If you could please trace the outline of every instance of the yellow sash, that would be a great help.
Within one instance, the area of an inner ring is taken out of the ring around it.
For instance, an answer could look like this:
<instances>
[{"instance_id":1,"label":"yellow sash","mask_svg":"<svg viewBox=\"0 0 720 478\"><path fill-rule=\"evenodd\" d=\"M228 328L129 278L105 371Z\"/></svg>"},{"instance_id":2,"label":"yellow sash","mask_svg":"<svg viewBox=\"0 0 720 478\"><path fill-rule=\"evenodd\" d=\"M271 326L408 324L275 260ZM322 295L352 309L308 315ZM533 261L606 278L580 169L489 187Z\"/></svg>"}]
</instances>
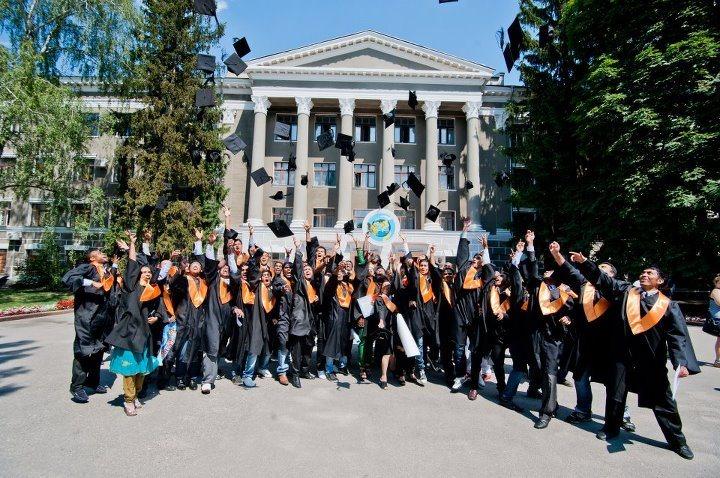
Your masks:
<instances>
[{"instance_id":1,"label":"yellow sash","mask_svg":"<svg viewBox=\"0 0 720 478\"><path fill-rule=\"evenodd\" d=\"M160 288L156 285L152 285L146 284L144 287L140 297L140 302L146 302L154 299L160 296L161 292Z\"/></svg>"},{"instance_id":2,"label":"yellow sash","mask_svg":"<svg viewBox=\"0 0 720 478\"><path fill-rule=\"evenodd\" d=\"M187 279L189 296L191 301L196 308L199 308L203 303L206 297L207 293L207 285L204 279L198 278L197 284L194 277L188 275Z\"/></svg>"},{"instance_id":3,"label":"yellow sash","mask_svg":"<svg viewBox=\"0 0 720 478\"><path fill-rule=\"evenodd\" d=\"M470 267L467 272L464 279L463 285L463 289L475 289L483 287L483 280L480 278L474 278L478 271L474 267Z\"/></svg>"},{"instance_id":4,"label":"yellow sash","mask_svg":"<svg viewBox=\"0 0 720 478\"><path fill-rule=\"evenodd\" d=\"M111 273L106 275L103 265L96 263L94 265L99 275L103 290L107 292L111 289L114 282L114 277Z\"/></svg>"},{"instance_id":5,"label":"yellow sash","mask_svg":"<svg viewBox=\"0 0 720 478\"><path fill-rule=\"evenodd\" d=\"M352 297L351 295L354 289L352 285L348 283L344 282L340 282L336 289L336 297L341 307L346 309L350 307Z\"/></svg>"},{"instance_id":6,"label":"yellow sash","mask_svg":"<svg viewBox=\"0 0 720 478\"><path fill-rule=\"evenodd\" d=\"M428 302L435 299L431 284L428 280L426 276L421 274L419 280L421 296L424 304Z\"/></svg>"},{"instance_id":7,"label":"yellow sash","mask_svg":"<svg viewBox=\"0 0 720 478\"><path fill-rule=\"evenodd\" d=\"M229 285L225 283L225 281L221 279L220 282L219 297L221 304L226 304L232 300L232 296L231 291Z\"/></svg>"},{"instance_id":8,"label":"yellow sash","mask_svg":"<svg viewBox=\"0 0 720 478\"><path fill-rule=\"evenodd\" d=\"M250 290L246 281L242 281L241 288L242 302L246 305L253 305L255 300L255 293Z\"/></svg>"},{"instance_id":9,"label":"yellow sash","mask_svg":"<svg viewBox=\"0 0 720 478\"><path fill-rule=\"evenodd\" d=\"M540 286L538 297L542 315L548 315L556 313L562 308L570 297L568 293L558 287L560 297L552 302L550 298L551 296L550 291L545 282L543 281Z\"/></svg>"},{"instance_id":10,"label":"yellow sash","mask_svg":"<svg viewBox=\"0 0 720 478\"><path fill-rule=\"evenodd\" d=\"M447 282L443 281L442 280L443 292L445 298L450 306L454 306L452 299L451 289L450 288Z\"/></svg>"},{"instance_id":11,"label":"yellow sash","mask_svg":"<svg viewBox=\"0 0 720 478\"><path fill-rule=\"evenodd\" d=\"M626 316L633 335L645 332L649 330L657 324L663 317L670 304L670 299L658 291L658 299L650 310L641 318L641 309L640 305L641 295L639 289L633 288L629 290L626 302Z\"/></svg>"},{"instance_id":12,"label":"yellow sash","mask_svg":"<svg viewBox=\"0 0 720 478\"><path fill-rule=\"evenodd\" d=\"M592 322L604 314L608 310L610 303L603 297L600 298L597 303L594 303L596 289L592 284L586 283L583 288L582 293L582 304L585 315L588 322Z\"/></svg>"},{"instance_id":13,"label":"yellow sash","mask_svg":"<svg viewBox=\"0 0 720 478\"><path fill-rule=\"evenodd\" d=\"M260 284L262 304L264 309L266 313L270 313L275 305L276 299L272 295L271 291L264 284Z\"/></svg>"},{"instance_id":14,"label":"yellow sash","mask_svg":"<svg viewBox=\"0 0 720 478\"><path fill-rule=\"evenodd\" d=\"M166 310L170 316L175 316L174 306L169 292L169 288L166 284L162 289L163 302L165 306Z\"/></svg>"},{"instance_id":15,"label":"yellow sash","mask_svg":"<svg viewBox=\"0 0 720 478\"><path fill-rule=\"evenodd\" d=\"M304 279L305 280L308 299L310 303L314 303L317 299L317 293L310 280Z\"/></svg>"},{"instance_id":16,"label":"yellow sash","mask_svg":"<svg viewBox=\"0 0 720 478\"><path fill-rule=\"evenodd\" d=\"M505 298L501 303L499 292L497 286L491 286L491 298L491 308L494 314L499 315L505 315L510 308L510 303L505 293Z\"/></svg>"}]
</instances>

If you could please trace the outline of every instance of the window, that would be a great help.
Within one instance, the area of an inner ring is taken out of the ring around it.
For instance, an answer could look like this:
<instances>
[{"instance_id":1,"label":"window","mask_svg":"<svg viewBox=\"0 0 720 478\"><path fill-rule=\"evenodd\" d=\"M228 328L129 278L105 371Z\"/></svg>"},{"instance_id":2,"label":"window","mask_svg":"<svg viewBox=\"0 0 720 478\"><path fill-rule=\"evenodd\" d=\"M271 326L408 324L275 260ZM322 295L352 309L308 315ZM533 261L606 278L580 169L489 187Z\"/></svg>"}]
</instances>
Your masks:
<instances>
[{"instance_id":1,"label":"window","mask_svg":"<svg viewBox=\"0 0 720 478\"><path fill-rule=\"evenodd\" d=\"M358 142L376 142L376 117L372 116L360 116L355 118L355 140Z\"/></svg>"},{"instance_id":2,"label":"window","mask_svg":"<svg viewBox=\"0 0 720 478\"><path fill-rule=\"evenodd\" d=\"M321 187L334 187L337 185L336 180L336 163L314 163L314 186Z\"/></svg>"},{"instance_id":3,"label":"window","mask_svg":"<svg viewBox=\"0 0 720 478\"><path fill-rule=\"evenodd\" d=\"M415 144L415 118L406 118L400 117L395 119L394 139L395 143L402 144Z\"/></svg>"},{"instance_id":4,"label":"window","mask_svg":"<svg viewBox=\"0 0 720 478\"><path fill-rule=\"evenodd\" d=\"M455 231L456 229L455 215L455 211L442 211L439 217L438 222L442 229L446 231Z\"/></svg>"},{"instance_id":5,"label":"window","mask_svg":"<svg viewBox=\"0 0 720 478\"><path fill-rule=\"evenodd\" d=\"M455 143L454 119L438 119L438 143L445 145L454 145Z\"/></svg>"},{"instance_id":6,"label":"window","mask_svg":"<svg viewBox=\"0 0 720 478\"><path fill-rule=\"evenodd\" d=\"M88 129L88 133L90 137L99 137L100 117L99 113L86 113L84 116L85 122Z\"/></svg>"},{"instance_id":7,"label":"window","mask_svg":"<svg viewBox=\"0 0 720 478\"><path fill-rule=\"evenodd\" d=\"M337 120L336 116L315 116L315 137L319 136L327 131L331 131L334 138L337 137Z\"/></svg>"},{"instance_id":8,"label":"window","mask_svg":"<svg viewBox=\"0 0 720 478\"><path fill-rule=\"evenodd\" d=\"M22 239L10 239L9 242L8 250L11 251L15 251L15 252L19 251L22 244Z\"/></svg>"},{"instance_id":9,"label":"window","mask_svg":"<svg viewBox=\"0 0 720 478\"><path fill-rule=\"evenodd\" d=\"M408 184L404 184L407 180L410 173L415 173L415 165L394 165L394 180L397 184L402 185L405 190L409 189L407 185Z\"/></svg>"},{"instance_id":10,"label":"window","mask_svg":"<svg viewBox=\"0 0 720 478\"><path fill-rule=\"evenodd\" d=\"M94 169L94 158L82 158L77 160L73 174L73 179L76 181L88 182L93 180L95 172Z\"/></svg>"},{"instance_id":11,"label":"window","mask_svg":"<svg viewBox=\"0 0 720 478\"><path fill-rule=\"evenodd\" d=\"M47 205L42 203L32 203L31 206L31 214L30 227L39 227L43 226L43 221L45 214L47 210Z\"/></svg>"},{"instance_id":12,"label":"window","mask_svg":"<svg viewBox=\"0 0 720 478\"><path fill-rule=\"evenodd\" d=\"M273 221L282 220L289 224L292 222L293 212L293 208L287 207L273 207L272 210L273 217Z\"/></svg>"},{"instance_id":13,"label":"window","mask_svg":"<svg viewBox=\"0 0 720 478\"><path fill-rule=\"evenodd\" d=\"M132 117L130 113L115 113L114 133L118 136L125 138L131 136L132 132L131 125L131 119Z\"/></svg>"},{"instance_id":14,"label":"window","mask_svg":"<svg viewBox=\"0 0 720 478\"><path fill-rule=\"evenodd\" d=\"M2 201L4 202L0 202L0 226L9 226L10 210L10 202L6 202Z\"/></svg>"},{"instance_id":15,"label":"window","mask_svg":"<svg viewBox=\"0 0 720 478\"><path fill-rule=\"evenodd\" d=\"M448 190L455 190L455 169L453 165L448 166L441 164L439 167L439 184L440 188Z\"/></svg>"},{"instance_id":16,"label":"window","mask_svg":"<svg viewBox=\"0 0 720 478\"><path fill-rule=\"evenodd\" d=\"M274 162L274 173L273 184L277 186L295 186L295 170L289 171L289 162Z\"/></svg>"},{"instance_id":17,"label":"window","mask_svg":"<svg viewBox=\"0 0 720 478\"><path fill-rule=\"evenodd\" d=\"M117 184L121 182L123 177L123 166L117 161L113 163L110 172L110 177L109 179L110 183Z\"/></svg>"},{"instance_id":18,"label":"window","mask_svg":"<svg viewBox=\"0 0 720 478\"><path fill-rule=\"evenodd\" d=\"M335 210L332 208L313 208L313 227L326 227L330 228L334 227L336 221Z\"/></svg>"},{"instance_id":19,"label":"window","mask_svg":"<svg viewBox=\"0 0 720 478\"><path fill-rule=\"evenodd\" d=\"M372 164L354 164L354 187L359 188L367 188L372 189L376 188L376 165Z\"/></svg>"},{"instance_id":20,"label":"window","mask_svg":"<svg viewBox=\"0 0 720 478\"><path fill-rule=\"evenodd\" d=\"M353 211L353 217L354 225L356 229L362 229L362 225L365 217L373 210L370 209L357 209Z\"/></svg>"},{"instance_id":21,"label":"window","mask_svg":"<svg viewBox=\"0 0 720 478\"><path fill-rule=\"evenodd\" d=\"M413 210L403 211L405 210L395 210L395 214L398 218L400 225L401 229L415 229L415 211Z\"/></svg>"},{"instance_id":22,"label":"window","mask_svg":"<svg viewBox=\"0 0 720 478\"><path fill-rule=\"evenodd\" d=\"M297 141L298 126L297 125L297 115L282 115L278 114L276 117L277 121L278 122L290 125L290 141ZM288 140L279 136L275 135L273 140L277 142L284 141L288 141Z\"/></svg>"},{"instance_id":23,"label":"window","mask_svg":"<svg viewBox=\"0 0 720 478\"><path fill-rule=\"evenodd\" d=\"M74 204L72 207L72 212L67 218L64 222L66 223L67 227L76 227L78 220L85 222L89 220L91 211L89 204Z\"/></svg>"}]
</instances>

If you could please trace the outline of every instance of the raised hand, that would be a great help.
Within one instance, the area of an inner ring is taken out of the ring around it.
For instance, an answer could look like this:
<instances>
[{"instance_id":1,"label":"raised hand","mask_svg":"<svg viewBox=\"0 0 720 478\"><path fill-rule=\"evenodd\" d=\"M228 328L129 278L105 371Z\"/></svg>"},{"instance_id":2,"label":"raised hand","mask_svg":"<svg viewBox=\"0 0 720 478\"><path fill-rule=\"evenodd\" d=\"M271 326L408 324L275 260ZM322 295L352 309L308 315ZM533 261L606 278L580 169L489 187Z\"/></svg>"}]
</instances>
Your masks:
<instances>
[{"instance_id":1,"label":"raised hand","mask_svg":"<svg viewBox=\"0 0 720 478\"><path fill-rule=\"evenodd\" d=\"M223 205L222 207L223 213L226 218L229 218L231 215L231 211L227 206Z\"/></svg>"},{"instance_id":2,"label":"raised hand","mask_svg":"<svg viewBox=\"0 0 720 478\"><path fill-rule=\"evenodd\" d=\"M525 240L528 245L533 245L535 237L535 233L533 231L529 230L528 229L525 236Z\"/></svg>"},{"instance_id":3,"label":"raised hand","mask_svg":"<svg viewBox=\"0 0 720 478\"><path fill-rule=\"evenodd\" d=\"M194 235L197 241L202 241L203 237L203 232L197 228L194 228Z\"/></svg>"},{"instance_id":4,"label":"raised hand","mask_svg":"<svg viewBox=\"0 0 720 478\"><path fill-rule=\"evenodd\" d=\"M218 237L217 233L213 231L213 232L210 233L208 237L208 243L212 245L213 244L217 241Z\"/></svg>"},{"instance_id":5,"label":"raised hand","mask_svg":"<svg viewBox=\"0 0 720 478\"><path fill-rule=\"evenodd\" d=\"M153 235L151 230L147 230L143 231L143 238L144 242L151 242L152 240Z\"/></svg>"},{"instance_id":6,"label":"raised hand","mask_svg":"<svg viewBox=\"0 0 720 478\"><path fill-rule=\"evenodd\" d=\"M550 243L549 248L550 253L554 256L558 255L560 252L560 246L558 242L554 241Z\"/></svg>"},{"instance_id":7,"label":"raised hand","mask_svg":"<svg viewBox=\"0 0 720 478\"><path fill-rule=\"evenodd\" d=\"M306 232L310 232L311 228L311 224L307 221L306 220L303 226Z\"/></svg>"},{"instance_id":8,"label":"raised hand","mask_svg":"<svg viewBox=\"0 0 720 478\"><path fill-rule=\"evenodd\" d=\"M248 225L249 236L252 236L254 232L254 229L252 225Z\"/></svg>"},{"instance_id":9,"label":"raised hand","mask_svg":"<svg viewBox=\"0 0 720 478\"><path fill-rule=\"evenodd\" d=\"M434 255L436 250L436 246L434 244L430 244L429 249L429 253L430 255Z\"/></svg>"},{"instance_id":10,"label":"raised hand","mask_svg":"<svg viewBox=\"0 0 720 478\"><path fill-rule=\"evenodd\" d=\"M296 250L299 250L300 244L299 240L294 236L293 237L293 243Z\"/></svg>"},{"instance_id":11,"label":"raised hand","mask_svg":"<svg viewBox=\"0 0 720 478\"><path fill-rule=\"evenodd\" d=\"M129 247L125 240L119 239L116 240L116 245L121 249L124 251L126 251L130 248Z\"/></svg>"},{"instance_id":12,"label":"raised hand","mask_svg":"<svg viewBox=\"0 0 720 478\"><path fill-rule=\"evenodd\" d=\"M173 259L180 256L181 255L181 251L178 249L174 250L173 250L170 256L171 258L172 259Z\"/></svg>"},{"instance_id":13,"label":"raised hand","mask_svg":"<svg viewBox=\"0 0 720 478\"><path fill-rule=\"evenodd\" d=\"M127 230L126 233L131 243L131 244L136 242L137 238L136 233L133 232L129 230Z\"/></svg>"},{"instance_id":14,"label":"raised hand","mask_svg":"<svg viewBox=\"0 0 720 478\"><path fill-rule=\"evenodd\" d=\"M572 262L579 263L583 263L588 260L587 259L582 253L576 252L572 252L571 250L570 255L570 259Z\"/></svg>"},{"instance_id":15,"label":"raised hand","mask_svg":"<svg viewBox=\"0 0 720 478\"><path fill-rule=\"evenodd\" d=\"M481 241L483 249L487 249L488 247L488 234L482 234L481 237Z\"/></svg>"},{"instance_id":16,"label":"raised hand","mask_svg":"<svg viewBox=\"0 0 720 478\"><path fill-rule=\"evenodd\" d=\"M291 257L292 249L292 248L285 247L286 258L287 258Z\"/></svg>"},{"instance_id":17,"label":"raised hand","mask_svg":"<svg viewBox=\"0 0 720 478\"><path fill-rule=\"evenodd\" d=\"M467 232L469 230L471 223L471 219L468 217L464 217L462 218L463 228L463 232Z\"/></svg>"},{"instance_id":18,"label":"raised hand","mask_svg":"<svg viewBox=\"0 0 720 478\"><path fill-rule=\"evenodd\" d=\"M520 253L522 253L525 249L525 242L521 240L516 244L516 246L515 250Z\"/></svg>"}]
</instances>

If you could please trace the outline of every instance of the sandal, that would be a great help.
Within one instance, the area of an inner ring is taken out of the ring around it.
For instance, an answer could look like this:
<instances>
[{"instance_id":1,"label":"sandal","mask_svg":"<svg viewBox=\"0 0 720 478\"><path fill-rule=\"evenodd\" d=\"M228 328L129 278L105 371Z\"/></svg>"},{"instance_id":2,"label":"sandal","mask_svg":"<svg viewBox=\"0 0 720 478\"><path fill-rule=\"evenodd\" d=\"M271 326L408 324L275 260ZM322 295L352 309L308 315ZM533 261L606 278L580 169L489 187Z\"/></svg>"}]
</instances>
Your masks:
<instances>
[{"instance_id":1,"label":"sandal","mask_svg":"<svg viewBox=\"0 0 720 478\"><path fill-rule=\"evenodd\" d=\"M135 399L134 404L135 409L141 409L143 406L139 399Z\"/></svg>"},{"instance_id":2,"label":"sandal","mask_svg":"<svg viewBox=\"0 0 720 478\"><path fill-rule=\"evenodd\" d=\"M362 381L366 381L368 377L366 371L365 372L364 370L360 372L360 380Z\"/></svg>"},{"instance_id":3,"label":"sandal","mask_svg":"<svg viewBox=\"0 0 720 478\"><path fill-rule=\"evenodd\" d=\"M713 363L713 367L720 368L720 360L717 360Z\"/></svg>"},{"instance_id":4,"label":"sandal","mask_svg":"<svg viewBox=\"0 0 720 478\"><path fill-rule=\"evenodd\" d=\"M127 416L136 416L137 414L134 403L132 402L125 402L124 405L124 411Z\"/></svg>"}]
</instances>

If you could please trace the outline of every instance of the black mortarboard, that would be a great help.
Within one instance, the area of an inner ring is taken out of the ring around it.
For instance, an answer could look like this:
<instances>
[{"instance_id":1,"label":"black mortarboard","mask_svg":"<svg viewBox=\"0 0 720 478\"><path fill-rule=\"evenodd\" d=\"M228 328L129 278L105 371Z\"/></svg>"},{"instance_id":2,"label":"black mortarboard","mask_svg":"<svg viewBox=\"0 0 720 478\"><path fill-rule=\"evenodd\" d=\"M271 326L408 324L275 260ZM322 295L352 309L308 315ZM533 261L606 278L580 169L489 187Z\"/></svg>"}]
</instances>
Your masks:
<instances>
[{"instance_id":1,"label":"black mortarboard","mask_svg":"<svg viewBox=\"0 0 720 478\"><path fill-rule=\"evenodd\" d=\"M196 69L202 71L209 73L214 73L216 65L216 61L215 56L211 55L201 54L197 54L197 60Z\"/></svg>"},{"instance_id":2,"label":"black mortarboard","mask_svg":"<svg viewBox=\"0 0 720 478\"><path fill-rule=\"evenodd\" d=\"M275 135L287 140L290 139L291 133L291 129L290 125L277 121L274 128L274 133Z\"/></svg>"},{"instance_id":3,"label":"black mortarboard","mask_svg":"<svg viewBox=\"0 0 720 478\"><path fill-rule=\"evenodd\" d=\"M497 186L500 188L504 187L507 182L508 182L510 178L509 177L504 170L501 172L497 172L495 175L494 180Z\"/></svg>"},{"instance_id":4,"label":"black mortarboard","mask_svg":"<svg viewBox=\"0 0 720 478\"><path fill-rule=\"evenodd\" d=\"M421 197L425 187L415 175L413 172L408 174L407 185L413 192L417 197Z\"/></svg>"},{"instance_id":5,"label":"black mortarboard","mask_svg":"<svg viewBox=\"0 0 720 478\"><path fill-rule=\"evenodd\" d=\"M459 0L439 0L439 2L440 4L445 3L457 2Z\"/></svg>"},{"instance_id":6,"label":"black mortarboard","mask_svg":"<svg viewBox=\"0 0 720 478\"><path fill-rule=\"evenodd\" d=\"M262 186L268 182L272 181L272 177L268 175L268 174L264 167L262 167L252 172L251 175L252 178L258 187Z\"/></svg>"},{"instance_id":7,"label":"black mortarboard","mask_svg":"<svg viewBox=\"0 0 720 478\"><path fill-rule=\"evenodd\" d=\"M233 133L227 137L222 140L228 150L235 154L236 154L245 149L246 145L242 139L235 133Z\"/></svg>"},{"instance_id":8,"label":"black mortarboard","mask_svg":"<svg viewBox=\"0 0 720 478\"><path fill-rule=\"evenodd\" d=\"M308 183L308 175L302 175L300 181L301 185L306 186Z\"/></svg>"},{"instance_id":9,"label":"black mortarboard","mask_svg":"<svg viewBox=\"0 0 720 478\"><path fill-rule=\"evenodd\" d=\"M277 238L283 238L292 236L293 234L287 224L284 220L276 220L270 223L266 224Z\"/></svg>"},{"instance_id":10,"label":"black mortarboard","mask_svg":"<svg viewBox=\"0 0 720 478\"><path fill-rule=\"evenodd\" d=\"M550 34L551 28L549 24L544 24L539 27L539 47L544 48L550 41Z\"/></svg>"},{"instance_id":11,"label":"black mortarboard","mask_svg":"<svg viewBox=\"0 0 720 478\"><path fill-rule=\"evenodd\" d=\"M291 171L297 170L296 156L292 153L290 153L288 157L288 170Z\"/></svg>"},{"instance_id":12,"label":"black mortarboard","mask_svg":"<svg viewBox=\"0 0 720 478\"><path fill-rule=\"evenodd\" d=\"M165 194L161 194L158 198L158 199L155 206L155 210L159 212L161 212L166 209L169 203L169 197Z\"/></svg>"},{"instance_id":13,"label":"black mortarboard","mask_svg":"<svg viewBox=\"0 0 720 478\"><path fill-rule=\"evenodd\" d=\"M409 95L408 104L414 111L415 109L418 104L416 92L412 91L409 91Z\"/></svg>"},{"instance_id":14,"label":"black mortarboard","mask_svg":"<svg viewBox=\"0 0 720 478\"><path fill-rule=\"evenodd\" d=\"M238 231L237 231L233 229L228 229L230 230L226 230L224 234L225 239L232 239L232 240L236 239L239 235Z\"/></svg>"},{"instance_id":15,"label":"black mortarboard","mask_svg":"<svg viewBox=\"0 0 720 478\"><path fill-rule=\"evenodd\" d=\"M319 135L316 139L319 148L321 152L322 151L334 145L333 133L329 130Z\"/></svg>"},{"instance_id":16,"label":"black mortarboard","mask_svg":"<svg viewBox=\"0 0 720 478\"><path fill-rule=\"evenodd\" d=\"M145 219L149 219L155 209L155 206L151 205L146 205L142 207L141 207L138 212L141 218Z\"/></svg>"},{"instance_id":17,"label":"black mortarboard","mask_svg":"<svg viewBox=\"0 0 720 478\"><path fill-rule=\"evenodd\" d=\"M245 37L238 39L233 44L234 49L238 56L241 58L250 52L251 50L247 41Z\"/></svg>"},{"instance_id":18,"label":"black mortarboard","mask_svg":"<svg viewBox=\"0 0 720 478\"><path fill-rule=\"evenodd\" d=\"M348 234L354 230L355 228L353 220L348 220L343 226L343 227L345 234Z\"/></svg>"},{"instance_id":19,"label":"black mortarboard","mask_svg":"<svg viewBox=\"0 0 720 478\"><path fill-rule=\"evenodd\" d=\"M474 184L470 181L468 179L465 183L465 188L469 190L474 188Z\"/></svg>"},{"instance_id":20,"label":"black mortarboard","mask_svg":"<svg viewBox=\"0 0 720 478\"><path fill-rule=\"evenodd\" d=\"M236 75L240 75L247 68L247 64L235 53L232 53L229 57L225 59L224 63L230 72Z\"/></svg>"},{"instance_id":21,"label":"black mortarboard","mask_svg":"<svg viewBox=\"0 0 720 478\"><path fill-rule=\"evenodd\" d=\"M441 211L436 206L430 205L429 209L428 209L426 214L426 218L434 222L436 221Z\"/></svg>"},{"instance_id":22,"label":"black mortarboard","mask_svg":"<svg viewBox=\"0 0 720 478\"><path fill-rule=\"evenodd\" d=\"M523 48L523 37L522 28L520 22L519 16L516 16L512 23L508 28L507 31L509 42L511 46L511 51L513 56L513 60L517 60L520 56L520 52Z\"/></svg>"},{"instance_id":23,"label":"black mortarboard","mask_svg":"<svg viewBox=\"0 0 720 478\"><path fill-rule=\"evenodd\" d=\"M383 115L384 124L386 128L394 124L396 111L394 109L388 113Z\"/></svg>"},{"instance_id":24,"label":"black mortarboard","mask_svg":"<svg viewBox=\"0 0 720 478\"><path fill-rule=\"evenodd\" d=\"M177 199L183 201L193 201L195 197L195 191L193 187L184 186L172 187L172 192L176 195Z\"/></svg>"},{"instance_id":25,"label":"black mortarboard","mask_svg":"<svg viewBox=\"0 0 720 478\"><path fill-rule=\"evenodd\" d=\"M198 149L192 149L190 152L192 164L195 166L199 165L202 159L202 151Z\"/></svg>"},{"instance_id":26,"label":"black mortarboard","mask_svg":"<svg viewBox=\"0 0 720 478\"><path fill-rule=\"evenodd\" d=\"M354 148L355 144L354 138L350 135L339 133L337 136L335 143L335 147L341 149L341 154L347 156L352 148Z\"/></svg>"},{"instance_id":27,"label":"black mortarboard","mask_svg":"<svg viewBox=\"0 0 720 478\"><path fill-rule=\"evenodd\" d=\"M216 16L216 4L215 0L194 0L194 11L199 14L211 16Z\"/></svg>"},{"instance_id":28,"label":"black mortarboard","mask_svg":"<svg viewBox=\"0 0 720 478\"><path fill-rule=\"evenodd\" d=\"M506 64L507 71L509 72L511 71L514 64L514 58L513 60L511 49L509 44L507 44L504 49L503 52L504 59Z\"/></svg>"},{"instance_id":29,"label":"black mortarboard","mask_svg":"<svg viewBox=\"0 0 720 478\"><path fill-rule=\"evenodd\" d=\"M355 159L355 154L354 150L350 150L350 151L347 157L347 160L352 163Z\"/></svg>"},{"instance_id":30,"label":"black mortarboard","mask_svg":"<svg viewBox=\"0 0 720 478\"><path fill-rule=\"evenodd\" d=\"M208 150L206 153L206 159L207 161L215 163L220 161L222 157L221 152L218 150Z\"/></svg>"},{"instance_id":31,"label":"black mortarboard","mask_svg":"<svg viewBox=\"0 0 720 478\"><path fill-rule=\"evenodd\" d=\"M393 194L400 189L400 185L396 184L398 183L393 182L388 186L386 188L389 195L391 195Z\"/></svg>"},{"instance_id":32,"label":"black mortarboard","mask_svg":"<svg viewBox=\"0 0 720 478\"><path fill-rule=\"evenodd\" d=\"M409 199L403 196L400 196L400 203L397 205L400 207L404 210L407 211L411 203L410 203Z\"/></svg>"},{"instance_id":33,"label":"black mortarboard","mask_svg":"<svg viewBox=\"0 0 720 478\"><path fill-rule=\"evenodd\" d=\"M377 197L380 208L384 208L385 206L389 205L391 201L390 200L389 195L387 191L385 191L378 195Z\"/></svg>"},{"instance_id":34,"label":"black mortarboard","mask_svg":"<svg viewBox=\"0 0 720 478\"><path fill-rule=\"evenodd\" d=\"M396 156L396 151L394 147L391 147L391 153L394 159Z\"/></svg>"},{"instance_id":35,"label":"black mortarboard","mask_svg":"<svg viewBox=\"0 0 720 478\"><path fill-rule=\"evenodd\" d=\"M210 107L215 106L215 94L213 89L209 88L205 88L197 90L195 101L195 106L200 107Z\"/></svg>"},{"instance_id":36,"label":"black mortarboard","mask_svg":"<svg viewBox=\"0 0 720 478\"><path fill-rule=\"evenodd\" d=\"M451 166L453 162L457 159L456 155L451 153L443 153L441 156L442 163L446 166Z\"/></svg>"},{"instance_id":37,"label":"black mortarboard","mask_svg":"<svg viewBox=\"0 0 720 478\"><path fill-rule=\"evenodd\" d=\"M276 193L270 196L269 197L274 200L281 200L291 195L291 193L285 193L282 191L277 191Z\"/></svg>"}]
</instances>

